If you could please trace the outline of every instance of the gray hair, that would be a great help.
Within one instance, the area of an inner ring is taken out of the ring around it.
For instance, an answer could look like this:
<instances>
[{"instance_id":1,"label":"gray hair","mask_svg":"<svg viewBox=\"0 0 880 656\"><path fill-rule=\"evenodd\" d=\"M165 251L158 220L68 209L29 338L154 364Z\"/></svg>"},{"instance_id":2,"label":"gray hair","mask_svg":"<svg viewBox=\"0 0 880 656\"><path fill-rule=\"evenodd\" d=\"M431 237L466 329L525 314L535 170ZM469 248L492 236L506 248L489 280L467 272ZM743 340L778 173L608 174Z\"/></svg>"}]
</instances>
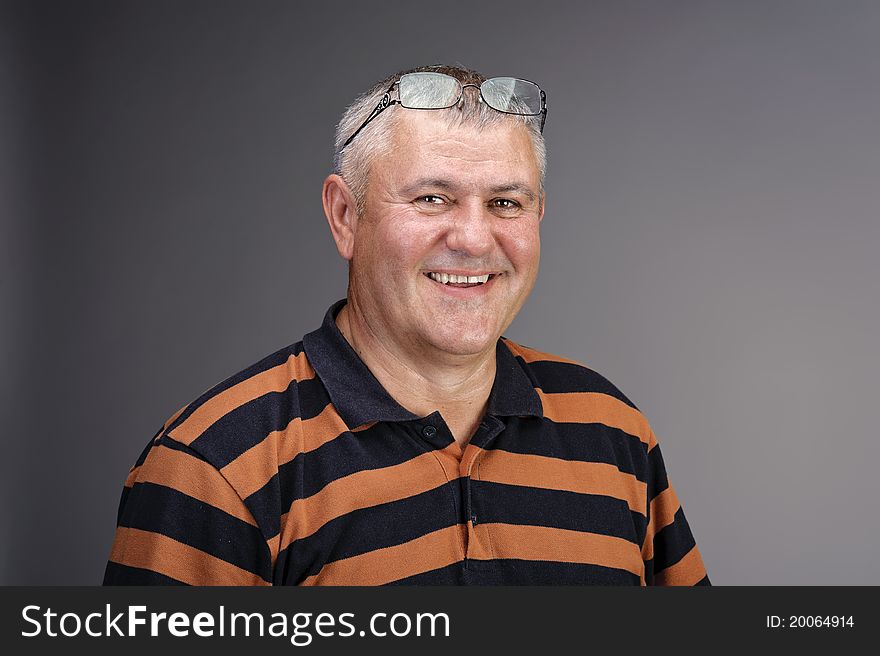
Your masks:
<instances>
[{"instance_id":1,"label":"gray hair","mask_svg":"<svg viewBox=\"0 0 880 656\"><path fill-rule=\"evenodd\" d=\"M368 178L371 166L377 157L390 155L391 140L397 107L393 106L383 111L383 115L372 121L343 151L343 145L377 106L390 85L402 75L414 72L439 72L455 77L462 84L480 84L487 78L478 72L456 66L432 65L398 72L375 84L371 89L359 96L347 108L337 126L335 136L334 171L346 181L354 196L358 215L363 215ZM516 122L524 125L528 131L538 165L540 190L543 196L546 170L546 150L538 117L507 114L494 110L484 103L478 102L476 94L464 93L462 101L455 107L436 111L445 116L450 126L466 125L481 129L505 123Z\"/></svg>"}]
</instances>

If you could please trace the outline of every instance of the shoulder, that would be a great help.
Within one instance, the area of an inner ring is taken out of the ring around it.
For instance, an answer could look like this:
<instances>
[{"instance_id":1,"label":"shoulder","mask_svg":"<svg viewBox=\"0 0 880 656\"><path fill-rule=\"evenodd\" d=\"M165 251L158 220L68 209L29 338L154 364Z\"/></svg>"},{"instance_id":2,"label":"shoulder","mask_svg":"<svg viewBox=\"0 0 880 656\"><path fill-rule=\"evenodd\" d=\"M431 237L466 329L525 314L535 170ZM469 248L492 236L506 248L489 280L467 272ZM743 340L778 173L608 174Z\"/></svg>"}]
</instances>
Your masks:
<instances>
[{"instance_id":1,"label":"shoulder","mask_svg":"<svg viewBox=\"0 0 880 656\"><path fill-rule=\"evenodd\" d=\"M264 440L267 435L283 429L300 416L298 387L300 383L314 378L315 374L300 341L278 350L205 390L200 396L180 409L165 423L161 435L191 449L217 468L221 469Z\"/></svg>"},{"instance_id":2,"label":"shoulder","mask_svg":"<svg viewBox=\"0 0 880 656\"><path fill-rule=\"evenodd\" d=\"M620 429L638 438L649 449L657 442L647 420L636 405L610 380L592 368L576 360L519 344L507 338L501 338L529 377L541 399L545 418L564 423L582 423L601 424Z\"/></svg>"},{"instance_id":3,"label":"shoulder","mask_svg":"<svg viewBox=\"0 0 880 656\"><path fill-rule=\"evenodd\" d=\"M564 393L591 393L602 394L612 397L637 410L635 405L620 389L604 376L581 362L562 356L542 351L516 343L509 339L501 338L533 381L536 387L547 394Z\"/></svg>"}]
</instances>

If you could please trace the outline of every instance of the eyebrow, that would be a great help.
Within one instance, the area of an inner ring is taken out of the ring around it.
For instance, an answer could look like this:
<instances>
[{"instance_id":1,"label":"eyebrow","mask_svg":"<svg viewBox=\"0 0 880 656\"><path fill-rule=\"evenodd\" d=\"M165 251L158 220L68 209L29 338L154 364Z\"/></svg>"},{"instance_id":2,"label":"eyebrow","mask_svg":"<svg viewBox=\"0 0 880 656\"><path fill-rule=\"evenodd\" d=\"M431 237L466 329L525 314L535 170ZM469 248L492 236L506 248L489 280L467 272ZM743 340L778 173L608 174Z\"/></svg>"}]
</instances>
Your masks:
<instances>
[{"instance_id":1,"label":"eyebrow","mask_svg":"<svg viewBox=\"0 0 880 656\"><path fill-rule=\"evenodd\" d=\"M400 190L400 193L405 196L408 196L426 187L434 188L438 188L446 190L451 190L455 187L451 182L443 179L435 178L421 178L411 184Z\"/></svg>"},{"instance_id":2,"label":"eyebrow","mask_svg":"<svg viewBox=\"0 0 880 656\"><path fill-rule=\"evenodd\" d=\"M456 185L448 180L437 178L421 178L402 189L400 193L406 197L426 187L443 189L444 190L453 190ZM519 193L526 197L531 201L535 201L537 197L536 193L526 184L519 182L509 182L491 187L489 191L494 194L500 193L515 192Z\"/></svg>"},{"instance_id":3,"label":"eyebrow","mask_svg":"<svg viewBox=\"0 0 880 656\"><path fill-rule=\"evenodd\" d=\"M537 197L530 187L522 183L514 182L513 182L493 187L490 190L492 194L498 193L517 192L527 197L530 201L534 201Z\"/></svg>"}]
</instances>

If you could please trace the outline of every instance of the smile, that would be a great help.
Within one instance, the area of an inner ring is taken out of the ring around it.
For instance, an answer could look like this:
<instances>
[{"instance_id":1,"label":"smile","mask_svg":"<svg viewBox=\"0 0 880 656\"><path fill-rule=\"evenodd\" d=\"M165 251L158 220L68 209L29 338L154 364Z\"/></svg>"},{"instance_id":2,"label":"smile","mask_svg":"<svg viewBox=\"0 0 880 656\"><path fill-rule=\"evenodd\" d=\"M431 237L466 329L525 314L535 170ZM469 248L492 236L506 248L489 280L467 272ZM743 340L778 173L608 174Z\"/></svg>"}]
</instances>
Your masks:
<instances>
[{"instance_id":1,"label":"smile","mask_svg":"<svg viewBox=\"0 0 880 656\"><path fill-rule=\"evenodd\" d=\"M495 281L503 274L499 273L491 273L472 276L452 274L437 272L423 272L424 276L430 281L431 286L441 292L459 299L464 299L483 296L493 289Z\"/></svg>"},{"instance_id":2,"label":"smile","mask_svg":"<svg viewBox=\"0 0 880 656\"><path fill-rule=\"evenodd\" d=\"M465 275L459 275L436 272L426 272L425 275L435 281L445 285L450 285L456 287L466 287L484 284L494 277L499 274Z\"/></svg>"}]
</instances>

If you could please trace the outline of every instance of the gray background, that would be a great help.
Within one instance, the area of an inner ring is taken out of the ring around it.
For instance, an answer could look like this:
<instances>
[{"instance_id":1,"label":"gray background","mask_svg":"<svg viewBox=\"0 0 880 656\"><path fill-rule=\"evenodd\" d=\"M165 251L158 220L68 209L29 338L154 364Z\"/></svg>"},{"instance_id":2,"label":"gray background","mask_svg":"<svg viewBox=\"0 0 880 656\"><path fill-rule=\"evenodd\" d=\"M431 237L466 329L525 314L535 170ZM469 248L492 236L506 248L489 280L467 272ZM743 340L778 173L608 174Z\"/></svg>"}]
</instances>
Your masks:
<instances>
[{"instance_id":1,"label":"gray background","mask_svg":"<svg viewBox=\"0 0 880 656\"><path fill-rule=\"evenodd\" d=\"M320 206L320 184L330 165L333 123L355 94L394 70L426 63L457 62L492 75L516 75L539 81L548 92L548 195L539 283L507 335L522 343L581 360L606 375L641 407L654 428L711 576L716 584L880 584L876 500L880 495L877 407L880 168L880 4L873 2L408 2L351 3L201 2L4 3L0 20L0 190L2 198L2 496L0 582L7 584L88 584L100 582L113 535L118 500L128 468L166 417L210 386L318 326L328 305L345 294L345 265L335 252Z\"/></svg>"}]
</instances>

